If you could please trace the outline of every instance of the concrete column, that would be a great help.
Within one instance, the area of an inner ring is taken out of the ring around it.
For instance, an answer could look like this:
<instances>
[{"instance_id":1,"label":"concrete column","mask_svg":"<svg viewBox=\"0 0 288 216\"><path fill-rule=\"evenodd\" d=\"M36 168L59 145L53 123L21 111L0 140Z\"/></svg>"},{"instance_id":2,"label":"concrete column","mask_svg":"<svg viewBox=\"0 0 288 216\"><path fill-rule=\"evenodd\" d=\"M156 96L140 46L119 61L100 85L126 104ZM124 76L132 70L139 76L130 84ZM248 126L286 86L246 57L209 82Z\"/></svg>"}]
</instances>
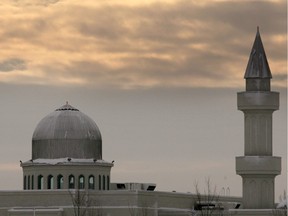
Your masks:
<instances>
[{"instance_id":1,"label":"concrete column","mask_svg":"<svg viewBox=\"0 0 288 216\"><path fill-rule=\"evenodd\" d=\"M279 108L279 92L261 91L248 91L238 93L238 109L244 112L244 117L245 121L244 126L245 144L244 157L236 157L236 173L242 177L243 195L243 207L250 209L257 209L274 208L274 178L281 173L281 158L272 156L273 151L272 144L272 113Z\"/></svg>"},{"instance_id":2,"label":"concrete column","mask_svg":"<svg viewBox=\"0 0 288 216\"><path fill-rule=\"evenodd\" d=\"M272 112L274 111L267 110L261 111L255 110L257 111L251 110L253 111L244 111L245 117L245 155L258 155L265 156L263 155L271 156L272 154Z\"/></svg>"},{"instance_id":3,"label":"concrete column","mask_svg":"<svg viewBox=\"0 0 288 216\"><path fill-rule=\"evenodd\" d=\"M253 209L265 209L274 208L274 180L275 176L281 174L281 158L272 156L244 156L240 157L236 157L236 170L237 174L242 176L243 196L243 204L244 208Z\"/></svg>"}]
</instances>

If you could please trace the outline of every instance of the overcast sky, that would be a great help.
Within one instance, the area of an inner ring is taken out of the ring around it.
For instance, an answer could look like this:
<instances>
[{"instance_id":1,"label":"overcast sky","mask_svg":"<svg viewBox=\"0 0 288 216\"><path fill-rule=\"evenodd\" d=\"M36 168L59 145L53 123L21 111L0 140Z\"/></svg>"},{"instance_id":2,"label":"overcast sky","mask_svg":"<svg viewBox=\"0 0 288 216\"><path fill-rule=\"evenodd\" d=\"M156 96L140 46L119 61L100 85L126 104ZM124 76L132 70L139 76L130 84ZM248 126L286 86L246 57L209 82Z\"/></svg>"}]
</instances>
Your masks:
<instances>
[{"instance_id":1,"label":"overcast sky","mask_svg":"<svg viewBox=\"0 0 288 216\"><path fill-rule=\"evenodd\" d=\"M152 182L157 184L158 190L194 191L193 181L203 182L206 177L210 177L220 191L222 187L229 187L232 195L241 195L241 178L235 174L235 156L244 155L244 137L243 114L237 110L236 92L244 90L244 74L256 32L256 28L260 25L260 32L272 73L272 89L281 92L281 110L274 113L274 154L283 157L283 174L275 179L277 196L286 188L287 128L286 84L287 76L286 33L287 17L285 0L260 1L240 0L221 1L213 0L145 0L98 0L3 0L0 4L0 98L1 102L0 117L0 143L2 147L0 162L0 189L20 189L22 185L22 172L19 166L19 160L29 160L31 156L31 136L38 122L46 115L69 101L69 103L94 119L101 130L103 141L103 157L107 160L115 160L115 166L112 170L112 181Z\"/></svg>"}]
</instances>

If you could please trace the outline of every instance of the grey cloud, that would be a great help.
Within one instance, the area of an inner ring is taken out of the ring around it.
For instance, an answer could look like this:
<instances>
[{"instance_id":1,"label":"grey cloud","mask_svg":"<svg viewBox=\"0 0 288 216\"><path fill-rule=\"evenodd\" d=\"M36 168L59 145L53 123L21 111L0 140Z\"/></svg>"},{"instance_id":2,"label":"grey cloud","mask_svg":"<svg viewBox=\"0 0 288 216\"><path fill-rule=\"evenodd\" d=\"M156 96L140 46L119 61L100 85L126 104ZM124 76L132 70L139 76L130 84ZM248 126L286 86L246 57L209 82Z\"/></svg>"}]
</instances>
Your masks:
<instances>
[{"instance_id":1,"label":"grey cloud","mask_svg":"<svg viewBox=\"0 0 288 216\"><path fill-rule=\"evenodd\" d=\"M39 17L35 18L31 17L20 17L22 18L16 17L17 18L12 17L9 19L4 20L0 23L0 27L5 30L2 34L1 36L2 40L9 41L13 39L21 40L21 42L26 44L30 44L34 46L37 45L44 44L46 43L45 41L41 41L44 34L48 34L53 31L52 27L47 20L46 21L44 17Z\"/></svg>"},{"instance_id":2,"label":"grey cloud","mask_svg":"<svg viewBox=\"0 0 288 216\"><path fill-rule=\"evenodd\" d=\"M140 23L137 36L143 38L147 37L149 41L154 38L161 43L171 43L177 45L186 45L190 43L201 42L208 43L214 46L222 46L223 49L229 49L229 45L236 39L244 41L251 41L251 37L255 35L257 25L259 25L267 35L286 34L286 4L284 0L282 3L273 3L268 1L247 3L246 1L237 1L233 2L229 1L212 3L204 7L198 6L183 0L182 2L169 7L157 8L150 7L138 12L149 21L147 25ZM183 31L188 31L192 33L191 37L185 40L178 37L177 34ZM250 44L244 44L241 46L250 46Z\"/></svg>"},{"instance_id":3,"label":"grey cloud","mask_svg":"<svg viewBox=\"0 0 288 216\"><path fill-rule=\"evenodd\" d=\"M273 78L274 80L287 81L287 74L277 74L273 76Z\"/></svg>"},{"instance_id":4,"label":"grey cloud","mask_svg":"<svg viewBox=\"0 0 288 216\"><path fill-rule=\"evenodd\" d=\"M92 8L79 8L74 11L75 15L86 18L79 20L74 20L75 17L71 17L70 24L75 27L76 31L80 32L81 34L94 37L98 39L108 40L112 43L114 41L111 41L126 35L128 31L123 25L123 24L115 12L116 8L111 9L107 8L96 9ZM111 11L111 13L108 12Z\"/></svg>"},{"instance_id":5,"label":"grey cloud","mask_svg":"<svg viewBox=\"0 0 288 216\"><path fill-rule=\"evenodd\" d=\"M48 75L49 75L49 80L53 80L56 82L59 78L62 79L76 78L84 80L88 83L93 86L93 84L98 84L102 82L107 84L107 80L109 80L109 77L112 76L111 71L111 69L100 62L94 61L79 61L75 60L77 61L73 61L68 65L61 64L53 65L40 65L39 68L43 71Z\"/></svg>"},{"instance_id":6,"label":"grey cloud","mask_svg":"<svg viewBox=\"0 0 288 216\"><path fill-rule=\"evenodd\" d=\"M74 26L81 34L94 37L102 41L97 45L105 51L110 51L114 52L126 50L133 52L141 52L140 47L137 51L137 46L138 42L147 43L146 51L164 52L168 49L181 50L187 51L189 44L202 43L209 44L211 48L218 49L222 49L228 52L247 55L246 49L252 45L248 43L243 44L242 41L252 41L256 31L256 26L259 25L267 38L271 35L286 34L286 18L285 1L278 3L268 2L270 1L256 2L239 1L233 2L229 1L223 2L212 3L204 7L194 4L189 1L181 1L174 4L155 4L150 6L136 7L135 8L119 6L92 8L70 9L78 15L70 18L69 25ZM190 32L192 35L182 39L180 35L184 32ZM133 42L136 48L132 44L127 44L127 40ZM127 23L134 26L131 28L127 27ZM86 19L78 19L79 15ZM280 48L281 44L276 47ZM238 43L234 42L238 39Z\"/></svg>"},{"instance_id":7,"label":"grey cloud","mask_svg":"<svg viewBox=\"0 0 288 216\"><path fill-rule=\"evenodd\" d=\"M100 62L94 61L71 61L69 66L62 65L61 69L57 68L57 69L52 66L44 66L43 68L52 80L53 79L59 77L65 77L68 73L70 77L74 77L85 80L91 86L99 87L105 85L106 87L110 86L114 86L118 88L127 85L140 86L144 85L140 82L147 80L157 81L160 85L164 86L172 82L180 79L185 80L209 77L215 80L220 80L225 78L225 74L213 69L217 63L217 57L212 63L212 59L208 65L206 60L200 56L198 58L199 62L194 59L188 58L178 63L172 60L168 60L150 57L129 57L122 59L126 66L119 68L110 67Z\"/></svg>"},{"instance_id":8,"label":"grey cloud","mask_svg":"<svg viewBox=\"0 0 288 216\"><path fill-rule=\"evenodd\" d=\"M15 26L10 22L4 27L7 32L7 37L15 36L21 36L29 42L29 36L40 36L44 34L50 34L56 38L57 34L64 31L68 34L72 35L76 33L80 34L84 37L91 37L95 38L96 45L104 50L113 52L126 50L137 51L137 43L142 42L151 45L152 50L159 51L171 48L178 50L184 48L190 44L201 43L209 44L214 47L220 46L225 49L230 50L235 52L235 48L247 47L251 44L244 45L234 44L235 39L242 41L250 41L255 34L256 26L259 25L266 35L286 34L286 2L275 3L267 1L257 2L237 1L233 2L229 1L209 3L204 7L185 0L186 1L179 1L173 4L158 3L147 6L132 7L115 5L96 7L86 6L79 3L79 5L67 5L63 14L63 10L56 7L53 13L44 14L33 19L25 20L26 19L18 20ZM184 32L190 32L191 36L183 38L179 35ZM127 41L134 42L134 46L129 45ZM37 43L39 41L35 40L31 42Z\"/></svg>"},{"instance_id":9,"label":"grey cloud","mask_svg":"<svg viewBox=\"0 0 288 216\"><path fill-rule=\"evenodd\" d=\"M207 58L204 56L199 56L195 58L187 58L179 62L176 62L172 60L166 60L154 58L143 58L131 57L125 60L125 61L129 62L126 67L117 70L119 73L128 75L137 72L137 76L139 76L140 81L142 76L144 78L158 80L162 84L172 82L179 80L191 80L201 78L209 77L214 79L215 81L220 80L225 78L226 74L220 73L218 68L216 67L219 61L219 58ZM209 65L207 63L207 59L209 59Z\"/></svg>"},{"instance_id":10,"label":"grey cloud","mask_svg":"<svg viewBox=\"0 0 288 216\"><path fill-rule=\"evenodd\" d=\"M10 72L16 70L24 70L28 67L26 67L26 62L24 60L15 58L11 58L13 59L8 59L1 62L0 63L0 71L3 72Z\"/></svg>"}]
</instances>

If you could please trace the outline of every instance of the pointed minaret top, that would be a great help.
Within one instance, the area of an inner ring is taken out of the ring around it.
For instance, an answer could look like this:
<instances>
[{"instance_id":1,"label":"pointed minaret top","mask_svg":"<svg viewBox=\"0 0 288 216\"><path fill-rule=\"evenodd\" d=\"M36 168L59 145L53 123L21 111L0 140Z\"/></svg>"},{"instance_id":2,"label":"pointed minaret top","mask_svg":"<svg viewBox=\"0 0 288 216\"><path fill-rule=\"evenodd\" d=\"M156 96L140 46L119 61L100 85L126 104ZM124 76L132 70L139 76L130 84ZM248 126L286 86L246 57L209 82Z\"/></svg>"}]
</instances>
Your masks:
<instances>
[{"instance_id":1,"label":"pointed minaret top","mask_svg":"<svg viewBox=\"0 0 288 216\"><path fill-rule=\"evenodd\" d=\"M253 78L272 78L271 72L269 66L266 56L264 48L262 42L259 29L259 26L257 26L257 31L254 43L251 52L249 60L247 66L244 78L246 79Z\"/></svg>"}]
</instances>

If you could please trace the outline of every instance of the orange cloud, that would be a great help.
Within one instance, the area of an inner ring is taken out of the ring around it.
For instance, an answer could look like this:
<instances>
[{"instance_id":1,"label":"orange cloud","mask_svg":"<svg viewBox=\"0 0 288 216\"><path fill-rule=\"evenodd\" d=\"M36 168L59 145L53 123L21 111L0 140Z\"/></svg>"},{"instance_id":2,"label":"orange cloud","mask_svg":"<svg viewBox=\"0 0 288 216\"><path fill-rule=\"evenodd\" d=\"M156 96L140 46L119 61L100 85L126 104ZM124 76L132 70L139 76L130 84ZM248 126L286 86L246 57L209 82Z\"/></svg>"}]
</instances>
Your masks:
<instances>
[{"instance_id":1,"label":"orange cloud","mask_svg":"<svg viewBox=\"0 0 288 216\"><path fill-rule=\"evenodd\" d=\"M205 2L181 0L157 1L153 0L141 1L108 1L94 1L90 0L78 1L55 0L27 1L8 1L0 7L0 33L1 37L0 46L0 82L51 85L78 85L123 88L148 88L165 86L188 87L229 87L242 86L242 79L249 55L257 25L263 26L263 32L262 36L276 85L280 87L286 86L286 24L285 1L267 1L263 2L245 1L213 1ZM17 59L18 65L9 66L11 59Z\"/></svg>"}]
</instances>

